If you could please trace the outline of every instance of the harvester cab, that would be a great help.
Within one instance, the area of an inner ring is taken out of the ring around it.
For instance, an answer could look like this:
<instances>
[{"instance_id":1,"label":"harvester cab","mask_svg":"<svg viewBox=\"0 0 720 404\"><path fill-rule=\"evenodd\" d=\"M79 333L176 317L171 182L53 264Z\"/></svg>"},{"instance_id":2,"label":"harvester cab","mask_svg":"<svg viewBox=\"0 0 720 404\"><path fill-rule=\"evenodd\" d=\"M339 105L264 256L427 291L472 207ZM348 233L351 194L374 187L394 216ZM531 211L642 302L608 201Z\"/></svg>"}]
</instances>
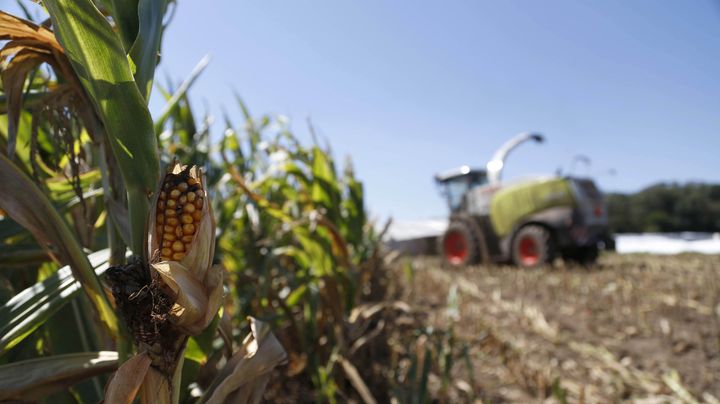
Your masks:
<instances>
[{"instance_id":1,"label":"harvester cab","mask_svg":"<svg viewBox=\"0 0 720 404\"><path fill-rule=\"evenodd\" d=\"M441 195L446 198L450 211L455 212L464 208L465 196L469 190L487 184L487 173L485 170L473 169L466 165L458 168L442 173L436 175L435 179L440 189Z\"/></svg>"},{"instance_id":2,"label":"harvester cab","mask_svg":"<svg viewBox=\"0 0 720 404\"><path fill-rule=\"evenodd\" d=\"M594 262L598 253L598 245L609 239L606 212L602 196L592 180L569 177L538 177L506 184L501 181L506 159L509 153L525 142L543 143L545 138L537 133L523 133L512 138L497 150L484 169L475 169L464 166L436 175L435 180L447 202L450 212L450 220L447 230L439 240L438 249L446 263L455 266L471 264L482 260L486 262L510 262L523 267L537 267L553 261L557 256L586 264Z\"/></svg>"}]
</instances>

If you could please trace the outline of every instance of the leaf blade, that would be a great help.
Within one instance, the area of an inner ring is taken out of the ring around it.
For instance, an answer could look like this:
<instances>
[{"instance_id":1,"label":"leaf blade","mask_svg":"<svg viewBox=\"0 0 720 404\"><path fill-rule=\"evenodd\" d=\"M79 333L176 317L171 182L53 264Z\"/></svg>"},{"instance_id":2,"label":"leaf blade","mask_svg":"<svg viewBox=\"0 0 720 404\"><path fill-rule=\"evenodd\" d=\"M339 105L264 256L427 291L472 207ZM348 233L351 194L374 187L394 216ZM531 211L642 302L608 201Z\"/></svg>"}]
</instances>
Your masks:
<instances>
[{"instance_id":1,"label":"leaf blade","mask_svg":"<svg viewBox=\"0 0 720 404\"><path fill-rule=\"evenodd\" d=\"M137 11L139 18L139 26L138 33L129 54L136 67L134 76L139 90L144 99L149 101L150 94L156 66L159 58L158 55L160 48L163 29L162 21L167 7L167 0L140 0L138 4Z\"/></svg>"},{"instance_id":2,"label":"leaf blade","mask_svg":"<svg viewBox=\"0 0 720 404\"><path fill-rule=\"evenodd\" d=\"M72 272L69 266L65 266L44 280L33 285L18 293L4 305L0 307L0 356L7 352L29 335L72 299L80 291L80 283L73 278ZM90 254L89 259L98 276L102 276L108 268L109 248Z\"/></svg>"},{"instance_id":3,"label":"leaf blade","mask_svg":"<svg viewBox=\"0 0 720 404\"><path fill-rule=\"evenodd\" d=\"M45 357L22 361L0 366L0 401L11 400L34 401L57 391L64 389L81 380L115 370L118 362L117 352L107 351L68 354Z\"/></svg>"},{"instance_id":4,"label":"leaf blade","mask_svg":"<svg viewBox=\"0 0 720 404\"><path fill-rule=\"evenodd\" d=\"M0 207L16 222L30 231L40 246L46 249L51 257L55 257L58 262L71 265L75 277L82 284L84 289L97 311L99 317L103 323L113 335L118 335L119 327L117 318L88 259L74 234L70 230L67 224L54 208L49 200L36 185L5 156L0 153L0 183L15 191L11 192L0 193Z\"/></svg>"}]
</instances>

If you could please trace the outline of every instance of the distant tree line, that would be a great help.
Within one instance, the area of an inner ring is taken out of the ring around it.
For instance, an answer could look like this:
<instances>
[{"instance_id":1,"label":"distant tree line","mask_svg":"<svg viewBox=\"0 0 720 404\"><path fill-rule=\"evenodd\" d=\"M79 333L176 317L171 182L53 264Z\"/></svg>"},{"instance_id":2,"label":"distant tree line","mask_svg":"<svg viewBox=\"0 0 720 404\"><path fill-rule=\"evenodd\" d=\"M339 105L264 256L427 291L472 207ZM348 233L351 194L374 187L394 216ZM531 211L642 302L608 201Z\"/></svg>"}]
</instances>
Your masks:
<instances>
[{"instance_id":1,"label":"distant tree line","mask_svg":"<svg viewBox=\"0 0 720 404\"><path fill-rule=\"evenodd\" d=\"M690 183L686 184L668 183L661 183L647 188L639 192L632 194L610 193L606 195L611 231L619 233L658 232L679 232L686 231L709 232L720 232L720 184Z\"/></svg>"}]
</instances>

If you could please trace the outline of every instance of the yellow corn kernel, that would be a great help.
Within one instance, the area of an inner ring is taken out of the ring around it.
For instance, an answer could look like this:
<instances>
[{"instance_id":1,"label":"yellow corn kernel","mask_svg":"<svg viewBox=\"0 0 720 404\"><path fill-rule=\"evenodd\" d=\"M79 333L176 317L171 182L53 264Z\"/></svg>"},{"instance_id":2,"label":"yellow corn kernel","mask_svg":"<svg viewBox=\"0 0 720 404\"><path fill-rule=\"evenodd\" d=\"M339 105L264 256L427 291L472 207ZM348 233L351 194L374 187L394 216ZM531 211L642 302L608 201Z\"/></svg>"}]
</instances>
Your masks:
<instances>
[{"instance_id":1,"label":"yellow corn kernel","mask_svg":"<svg viewBox=\"0 0 720 404\"><path fill-rule=\"evenodd\" d=\"M193 224L189 223L182 226L183 232L185 235L193 235L195 231L195 227Z\"/></svg>"},{"instance_id":2,"label":"yellow corn kernel","mask_svg":"<svg viewBox=\"0 0 720 404\"><path fill-rule=\"evenodd\" d=\"M185 247L183 243L180 241L175 241L172 245L172 250L175 252L183 252L185 251Z\"/></svg>"}]
</instances>

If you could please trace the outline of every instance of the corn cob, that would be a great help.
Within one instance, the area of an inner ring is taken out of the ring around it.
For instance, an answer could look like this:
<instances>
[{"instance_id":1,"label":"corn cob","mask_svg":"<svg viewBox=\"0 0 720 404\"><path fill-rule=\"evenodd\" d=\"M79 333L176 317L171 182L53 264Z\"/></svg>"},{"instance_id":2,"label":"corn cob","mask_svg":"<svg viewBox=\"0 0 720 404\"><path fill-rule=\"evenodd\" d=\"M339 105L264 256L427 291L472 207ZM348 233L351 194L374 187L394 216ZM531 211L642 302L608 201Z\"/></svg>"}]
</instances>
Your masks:
<instances>
[{"instance_id":1,"label":"corn cob","mask_svg":"<svg viewBox=\"0 0 720 404\"><path fill-rule=\"evenodd\" d=\"M199 227L202 216L202 210L205 194L201 183L190 175L190 166L176 174L168 173L165 177L156 207L156 240L158 240L161 260L166 261L172 260L177 261L181 260L189 250Z\"/></svg>"}]
</instances>

